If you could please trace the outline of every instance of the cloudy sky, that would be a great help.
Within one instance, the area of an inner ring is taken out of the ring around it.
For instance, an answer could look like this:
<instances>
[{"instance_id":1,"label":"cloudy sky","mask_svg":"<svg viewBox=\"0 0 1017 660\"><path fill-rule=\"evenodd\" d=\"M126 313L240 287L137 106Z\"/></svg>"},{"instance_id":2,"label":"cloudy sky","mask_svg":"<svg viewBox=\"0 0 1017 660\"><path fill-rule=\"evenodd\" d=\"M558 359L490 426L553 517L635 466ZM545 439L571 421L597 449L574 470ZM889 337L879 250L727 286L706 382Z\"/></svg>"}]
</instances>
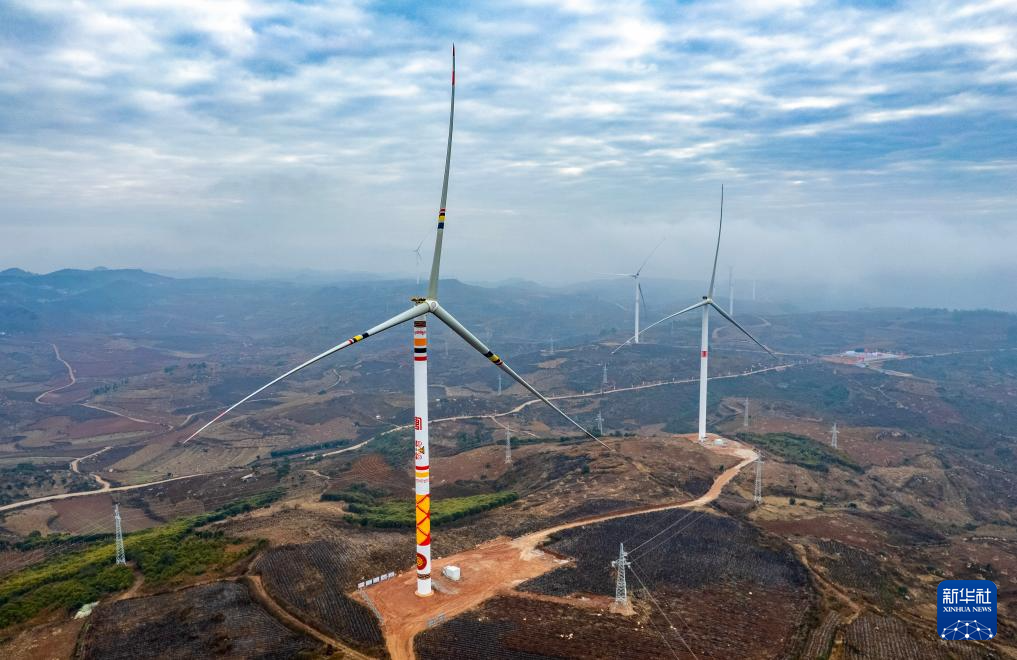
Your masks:
<instances>
[{"instance_id":1,"label":"cloudy sky","mask_svg":"<svg viewBox=\"0 0 1017 660\"><path fill-rule=\"evenodd\" d=\"M603 1L451 3L216 0L6 0L0 7L0 264L44 271L67 266L138 266L162 271L315 269L413 273L413 249L432 228L439 195L447 116L450 43L457 47L457 115L446 244L447 275L475 281L522 277L548 282L579 280L635 267L659 238L668 237L646 272L659 277L702 278L715 226L720 184L727 184L726 233L720 262L745 277L809 281L846 287L877 277L912 287L946 278L985 286L1013 268L1017 247L1017 0L923 2L759 0L740 3Z\"/></svg>"}]
</instances>

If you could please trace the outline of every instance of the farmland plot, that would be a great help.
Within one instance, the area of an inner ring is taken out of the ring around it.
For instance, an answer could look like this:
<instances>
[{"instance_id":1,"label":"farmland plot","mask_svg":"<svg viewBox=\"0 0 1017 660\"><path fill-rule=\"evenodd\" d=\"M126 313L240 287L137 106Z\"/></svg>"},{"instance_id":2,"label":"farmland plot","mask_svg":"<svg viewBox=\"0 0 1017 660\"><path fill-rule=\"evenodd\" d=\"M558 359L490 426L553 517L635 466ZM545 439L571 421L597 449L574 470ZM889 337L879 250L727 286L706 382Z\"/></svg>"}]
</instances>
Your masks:
<instances>
[{"instance_id":1,"label":"farmland plot","mask_svg":"<svg viewBox=\"0 0 1017 660\"><path fill-rule=\"evenodd\" d=\"M574 597L586 594L613 596L616 576L610 564L617 556L620 541L632 550L633 571L628 576L629 591L638 610L644 607L646 622L628 620L627 627L642 627L659 640L652 630L654 626L666 631L674 624L689 646L698 655L747 658L792 656L805 642L808 615L814 599L804 569L787 547L768 547L762 537L750 527L734 520L703 513L672 511L640 515L568 530L554 536L544 549L575 559L574 563L521 584L520 590L560 597ZM731 611L747 612L746 617L731 617ZM674 522L674 527L654 538ZM665 647L661 653L671 655Z\"/></svg>"},{"instance_id":2,"label":"farmland plot","mask_svg":"<svg viewBox=\"0 0 1017 660\"><path fill-rule=\"evenodd\" d=\"M893 617L866 614L853 621L845 630L845 660L945 660L989 660L1001 657L986 646L979 643L967 641L953 642L937 640L931 628L925 637L912 634L905 623Z\"/></svg>"},{"instance_id":3,"label":"farmland plot","mask_svg":"<svg viewBox=\"0 0 1017 660\"><path fill-rule=\"evenodd\" d=\"M358 581L376 574L364 572L370 564L369 553L360 547L324 541L316 541L309 544L284 546L270 550L256 563L255 570L260 573L267 590L289 610L316 628L366 651L377 651L385 646L378 621L369 609L345 594L355 588Z\"/></svg>"},{"instance_id":4,"label":"farmland plot","mask_svg":"<svg viewBox=\"0 0 1017 660\"><path fill-rule=\"evenodd\" d=\"M139 658L183 659L188 658L257 658L263 660L280 660L316 650L319 646L315 641L291 631L253 602L246 587L232 582L217 582L159 595L119 601L100 606L92 615L81 639L76 658L82 660L132 660Z\"/></svg>"}]
</instances>

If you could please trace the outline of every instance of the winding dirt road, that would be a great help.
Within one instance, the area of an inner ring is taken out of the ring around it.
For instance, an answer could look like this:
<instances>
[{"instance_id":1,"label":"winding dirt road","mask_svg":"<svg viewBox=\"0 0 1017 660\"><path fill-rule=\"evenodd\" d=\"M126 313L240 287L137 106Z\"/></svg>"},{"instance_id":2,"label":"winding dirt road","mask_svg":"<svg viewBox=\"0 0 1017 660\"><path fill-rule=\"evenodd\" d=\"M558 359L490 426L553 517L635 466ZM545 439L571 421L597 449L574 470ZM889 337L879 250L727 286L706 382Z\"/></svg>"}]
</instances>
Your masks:
<instances>
[{"instance_id":1,"label":"winding dirt road","mask_svg":"<svg viewBox=\"0 0 1017 660\"><path fill-rule=\"evenodd\" d=\"M64 385L48 390L42 393L35 398L35 403L43 405L53 405L42 400L47 396L52 393L68 388L76 383L76 378L75 373L72 367L67 361L63 359L56 344L51 342L51 344L57 359L66 367L70 381Z\"/></svg>"},{"instance_id":2,"label":"winding dirt road","mask_svg":"<svg viewBox=\"0 0 1017 660\"><path fill-rule=\"evenodd\" d=\"M111 449L113 449L110 445L90 454L70 461L70 469L75 473L82 474L79 469L79 463L84 460L97 456ZM112 487L110 483L97 474L89 473L96 481L100 486L101 491L109 490ZM92 493L97 491L88 491Z\"/></svg>"},{"instance_id":3,"label":"winding dirt road","mask_svg":"<svg viewBox=\"0 0 1017 660\"><path fill-rule=\"evenodd\" d=\"M42 393L35 398L36 403L42 405L57 405L43 400L49 395L72 386L77 382L76 375L72 365L63 358L56 343L50 343L53 349L56 357L65 367L67 370L69 382L59 387L53 388ZM101 407L97 405L88 403L76 403L78 405L100 411L140 423L162 426L172 428L171 426L162 423L135 417L113 410Z\"/></svg>"},{"instance_id":4,"label":"winding dirt road","mask_svg":"<svg viewBox=\"0 0 1017 660\"><path fill-rule=\"evenodd\" d=\"M472 549L433 561L432 574L439 575L443 567L450 564L460 566L463 581L456 583L457 594L449 594L438 591L428 598L420 598L414 595L416 572L411 570L368 588L369 595L384 619L383 629L387 648L393 660L413 660L413 638L428 627L428 622L441 615L451 618L501 593L509 592L520 582L544 574L566 563L538 549L539 545L552 534L577 527L651 512L702 507L716 500L728 483L746 466L758 459L756 452L740 443L728 439L723 447L711 443L719 436L711 436L708 450L740 458L740 462L720 474L705 494L691 501L663 503L589 517L557 525L513 539L497 538ZM694 436L678 436L695 443ZM358 594L352 592L351 597L358 598Z\"/></svg>"}]
</instances>

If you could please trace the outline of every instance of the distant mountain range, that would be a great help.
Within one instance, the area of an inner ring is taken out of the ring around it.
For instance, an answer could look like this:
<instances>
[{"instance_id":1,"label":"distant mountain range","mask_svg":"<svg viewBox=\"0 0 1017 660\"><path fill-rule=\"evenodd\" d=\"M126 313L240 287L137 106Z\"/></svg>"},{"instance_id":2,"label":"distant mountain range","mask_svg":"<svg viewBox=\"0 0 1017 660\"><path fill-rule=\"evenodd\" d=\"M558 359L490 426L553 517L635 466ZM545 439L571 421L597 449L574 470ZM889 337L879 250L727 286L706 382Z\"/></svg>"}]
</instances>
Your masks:
<instances>
[{"instance_id":1,"label":"distant mountain range","mask_svg":"<svg viewBox=\"0 0 1017 660\"><path fill-rule=\"evenodd\" d=\"M154 323L186 332L215 327L252 333L280 323L324 331L359 330L360 323L373 324L400 311L425 286L409 279L372 279L362 274L335 274L333 278L302 276L298 282L275 279L250 280L215 277L176 278L136 269L64 269L41 275L12 267L0 272L0 331L6 334L57 331L151 332ZM577 335L594 336L610 327L623 333L632 327L633 284L626 278L605 279L551 287L520 279L472 285L455 280L444 280L441 291L443 302L466 320L475 314L512 335L541 337ZM840 309L860 308L866 302L861 291L846 295L816 286L801 292L790 286L758 282L756 301L751 300L751 282L736 280L736 314L777 314L836 309L835 301L861 298L861 304L844 304ZM700 298L705 282L642 279L647 309L642 318L647 324ZM718 286L717 300L727 307L727 281ZM889 306L871 297L869 307ZM498 306L502 312L490 314Z\"/></svg>"}]
</instances>

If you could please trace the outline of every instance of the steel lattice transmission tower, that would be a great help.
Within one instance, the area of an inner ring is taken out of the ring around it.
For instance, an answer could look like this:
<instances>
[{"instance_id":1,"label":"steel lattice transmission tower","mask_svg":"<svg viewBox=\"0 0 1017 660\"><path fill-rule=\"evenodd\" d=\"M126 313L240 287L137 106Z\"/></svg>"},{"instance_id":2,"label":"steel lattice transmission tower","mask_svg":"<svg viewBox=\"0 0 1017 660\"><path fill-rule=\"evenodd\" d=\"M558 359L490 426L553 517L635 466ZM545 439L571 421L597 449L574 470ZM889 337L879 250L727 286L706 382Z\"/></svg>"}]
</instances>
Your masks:
<instances>
[{"instance_id":1,"label":"steel lattice transmission tower","mask_svg":"<svg viewBox=\"0 0 1017 660\"><path fill-rule=\"evenodd\" d=\"M627 559L627 554L624 549L624 544L621 542L618 559L612 562L611 566L617 569L615 605L623 606L627 604L627 590L625 569L632 564Z\"/></svg>"},{"instance_id":2,"label":"steel lattice transmission tower","mask_svg":"<svg viewBox=\"0 0 1017 660\"><path fill-rule=\"evenodd\" d=\"M743 428L748 428L749 426L750 411L749 402L749 398L746 397L744 403L744 413Z\"/></svg>"},{"instance_id":3,"label":"steel lattice transmission tower","mask_svg":"<svg viewBox=\"0 0 1017 660\"><path fill-rule=\"evenodd\" d=\"M602 390L606 389L608 385L608 378L607 367L606 363L603 364L602 379Z\"/></svg>"},{"instance_id":4,"label":"steel lattice transmission tower","mask_svg":"<svg viewBox=\"0 0 1017 660\"><path fill-rule=\"evenodd\" d=\"M604 436L603 423L603 419L602 412L598 411L596 420L598 427L598 436Z\"/></svg>"},{"instance_id":5,"label":"steel lattice transmission tower","mask_svg":"<svg viewBox=\"0 0 1017 660\"><path fill-rule=\"evenodd\" d=\"M756 462L754 493L754 501L757 506L763 503L762 493L762 479L763 459L761 453Z\"/></svg>"},{"instance_id":6,"label":"steel lattice transmission tower","mask_svg":"<svg viewBox=\"0 0 1017 660\"><path fill-rule=\"evenodd\" d=\"M126 559L123 539L121 519L118 503L114 503L115 540L116 557L115 562L118 565L126 565Z\"/></svg>"},{"instance_id":7,"label":"steel lattice transmission tower","mask_svg":"<svg viewBox=\"0 0 1017 660\"><path fill-rule=\"evenodd\" d=\"M831 430L831 447L837 450L838 446L838 427L835 421Z\"/></svg>"},{"instance_id":8,"label":"steel lattice transmission tower","mask_svg":"<svg viewBox=\"0 0 1017 660\"><path fill-rule=\"evenodd\" d=\"M506 429L505 461L506 465L512 462L511 453L511 431L508 429Z\"/></svg>"}]
</instances>

